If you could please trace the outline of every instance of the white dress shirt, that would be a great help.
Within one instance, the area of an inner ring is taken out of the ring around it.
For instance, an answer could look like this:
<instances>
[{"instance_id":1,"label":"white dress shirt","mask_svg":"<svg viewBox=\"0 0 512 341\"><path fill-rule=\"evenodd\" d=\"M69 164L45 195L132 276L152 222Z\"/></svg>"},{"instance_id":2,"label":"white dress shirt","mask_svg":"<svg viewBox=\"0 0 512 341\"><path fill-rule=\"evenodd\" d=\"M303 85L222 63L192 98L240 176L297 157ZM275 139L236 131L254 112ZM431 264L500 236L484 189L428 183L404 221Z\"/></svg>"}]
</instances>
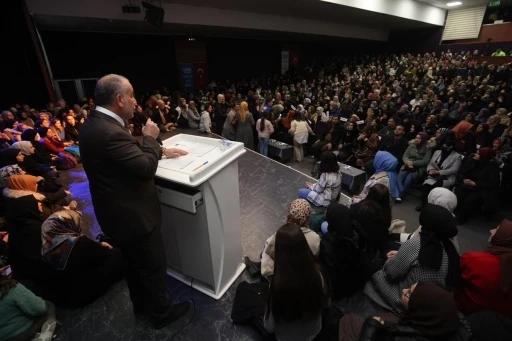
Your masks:
<instances>
[{"instance_id":1,"label":"white dress shirt","mask_svg":"<svg viewBox=\"0 0 512 341\"><path fill-rule=\"evenodd\" d=\"M105 108L100 106L96 106L95 110L101 112L106 115L111 117L115 119L124 127L125 127L125 123L123 119L118 115L111 111Z\"/></svg>"}]
</instances>

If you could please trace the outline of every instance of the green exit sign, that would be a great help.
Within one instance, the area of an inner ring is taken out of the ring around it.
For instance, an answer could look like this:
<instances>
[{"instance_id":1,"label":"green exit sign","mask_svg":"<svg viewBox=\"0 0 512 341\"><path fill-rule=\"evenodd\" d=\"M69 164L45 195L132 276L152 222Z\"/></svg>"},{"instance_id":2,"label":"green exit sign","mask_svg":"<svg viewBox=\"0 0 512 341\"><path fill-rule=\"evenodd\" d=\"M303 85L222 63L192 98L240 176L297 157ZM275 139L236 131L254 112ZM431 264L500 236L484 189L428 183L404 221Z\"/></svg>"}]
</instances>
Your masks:
<instances>
[{"instance_id":1,"label":"green exit sign","mask_svg":"<svg viewBox=\"0 0 512 341\"><path fill-rule=\"evenodd\" d=\"M493 2L489 2L488 6L491 7L496 7L500 5L500 1L491 1Z\"/></svg>"}]
</instances>

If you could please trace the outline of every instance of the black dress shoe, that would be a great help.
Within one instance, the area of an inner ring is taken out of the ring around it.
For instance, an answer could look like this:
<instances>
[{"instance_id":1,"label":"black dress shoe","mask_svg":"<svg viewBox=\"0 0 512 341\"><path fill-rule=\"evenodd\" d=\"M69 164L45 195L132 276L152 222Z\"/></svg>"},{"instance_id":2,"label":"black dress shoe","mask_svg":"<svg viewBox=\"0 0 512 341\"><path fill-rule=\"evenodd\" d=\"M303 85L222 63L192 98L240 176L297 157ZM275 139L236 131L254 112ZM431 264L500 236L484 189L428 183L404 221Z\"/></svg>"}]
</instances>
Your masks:
<instances>
[{"instance_id":1,"label":"black dress shoe","mask_svg":"<svg viewBox=\"0 0 512 341\"><path fill-rule=\"evenodd\" d=\"M167 312L164 316L152 316L152 320L154 328L158 330L161 329L169 324L178 320L187 314L191 306L191 302L181 302L183 303L178 303L170 306Z\"/></svg>"}]
</instances>

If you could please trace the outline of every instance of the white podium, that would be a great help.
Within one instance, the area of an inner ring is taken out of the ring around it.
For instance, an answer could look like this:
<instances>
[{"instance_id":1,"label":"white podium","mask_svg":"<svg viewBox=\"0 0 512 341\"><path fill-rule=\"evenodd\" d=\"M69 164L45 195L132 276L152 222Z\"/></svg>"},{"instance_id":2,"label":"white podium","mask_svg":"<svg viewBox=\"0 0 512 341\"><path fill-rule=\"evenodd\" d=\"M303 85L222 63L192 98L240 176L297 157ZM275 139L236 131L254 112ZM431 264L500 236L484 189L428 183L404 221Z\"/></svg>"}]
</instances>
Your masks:
<instances>
[{"instance_id":1,"label":"white podium","mask_svg":"<svg viewBox=\"0 0 512 341\"><path fill-rule=\"evenodd\" d=\"M238 158L246 152L242 143L229 141L231 146L224 146L219 139L180 134L163 141L164 148L178 148L188 151L189 155L174 159L161 159L156 173L155 181L162 211L162 233L166 254L168 274L202 292L216 299L220 298L232 284L245 268L242 258L240 213L238 171Z\"/></svg>"}]
</instances>

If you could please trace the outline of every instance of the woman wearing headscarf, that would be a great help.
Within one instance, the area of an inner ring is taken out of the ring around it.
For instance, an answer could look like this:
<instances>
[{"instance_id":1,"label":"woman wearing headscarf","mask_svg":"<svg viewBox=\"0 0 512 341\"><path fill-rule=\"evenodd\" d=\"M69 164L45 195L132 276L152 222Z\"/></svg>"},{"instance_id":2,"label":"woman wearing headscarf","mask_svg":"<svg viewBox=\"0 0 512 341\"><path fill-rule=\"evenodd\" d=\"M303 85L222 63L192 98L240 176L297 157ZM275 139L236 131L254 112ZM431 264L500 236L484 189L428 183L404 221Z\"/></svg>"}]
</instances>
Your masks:
<instances>
[{"instance_id":1,"label":"woman wearing headscarf","mask_svg":"<svg viewBox=\"0 0 512 341\"><path fill-rule=\"evenodd\" d=\"M494 161L495 153L491 148L481 148L476 153L465 158L457 175L457 185L454 189L458 199L458 211L457 216L460 224L464 224L470 217L474 211L479 211L481 207L487 219L489 219L491 214L499 207L498 196L498 190L500 186L500 170L498 164Z\"/></svg>"},{"instance_id":2,"label":"woman wearing headscarf","mask_svg":"<svg viewBox=\"0 0 512 341\"><path fill-rule=\"evenodd\" d=\"M479 114L475 117L475 121L479 123L485 123L489 117L490 113L488 109L486 108L482 108L479 112Z\"/></svg>"},{"instance_id":3,"label":"woman wearing headscarf","mask_svg":"<svg viewBox=\"0 0 512 341\"><path fill-rule=\"evenodd\" d=\"M460 319L455 303L451 294L436 284L424 281L420 281L404 289L400 294L400 304L403 308L403 312L398 319L392 317L385 314L380 314L364 319L361 315L350 314L343 316L339 324L339 341L408 341L412 340L423 341L438 341L442 340L459 341L466 341L471 338L471 334Z\"/></svg>"},{"instance_id":4,"label":"woman wearing headscarf","mask_svg":"<svg viewBox=\"0 0 512 341\"><path fill-rule=\"evenodd\" d=\"M26 175L16 175L10 176L7 180L7 186L3 191L3 195L6 199L6 202L10 201L14 201L26 196L33 196L39 203L40 201L43 211L43 217L48 217L53 211L62 209L60 207L66 207L69 209L75 209L77 204L76 201L72 201L69 197L71 193L62 189L61 189L54 193L38 193L38 182L44 179L33 176L24 174Z\"/></svg>"},{"instance_id":5,"label":"woman wearing headscarf","mask_svg":"<svg viewBox=\"0 0 512 341\"><path fill-rule=\"evenodd\" d=\"M23 175L26 173L17 165L11 165L0 168L0 188L3 188L7 186L7 179L12 176L15 175Z\"/></svg>"},{"instance_id":6,"label":"woman wearing headscarf","mask_svg":"<svg viewBox=\"0 0 512 341\"><path fill-rule=\"evenodd\" d=\"M454 150L454 140L446 140L440 150L435 151L431 158L427 167L427 178L423 183L421 190L421 203L415 208L419 212L427 202L427 198L429 194L434 188L441 187L449 189L456 183L456 176L461 166L462 160L462 156Z\"/></svg>"},{"instance_id":7,"label":"woman wearing headscarf","mask_svg":"<svg viewBox=\"0 0 512 341\"><path fill-rule=\"evenodd\" d=\"M46 150L48 152L52 154L57 155L64 152L66 147L62 141L58 139L54 132L50 129L45 127L41 127L37 130L41 138L39 142Z\"/></svg>"},{"instance_id":8,"label":"woman wearing headscarf","mask_svg":"<svg viewBox=\"0 0 512 341\"><path fill-rule=\"evenodd\" d=\"M349 122L345 130L341 133L339 142L337 146L338 153L337 158L340 162L344 160L354 153L353 152L355 146L356 140L359 135L358 129L356 123Z\"/></svg>"},{"instance_id":9,"label":"woman wearing headscarf","mask_svg":"<svg viewBox=\"0 0 512 341\"><path fill-rule=\"evenodd\" d=\"M422 131L428 134L429 137L435 136L436 133L438 128L439 128L437 125L437 119L435 115L429 115L426 120L426 123L422 125Z\"/></svg>"},{"instance_id":10,"label":"woman wearing headscarf","mask_svg":"<svg viewBox=\"0 0 512 341\"><path fill-rule=\"evenodd\" d=\"M54 172L52 168L46 165L42 165L37 162L34 157L35 149L31 142L27 141L22 141L14 143L10 148L21 152L24 156L22 162L18 161L18 165L24 169L28 174L36 176L42 176L48 179L56 177L56 172Z\"/></svg>"},{"instance_id":11,"label":"woman wearing headscarf","mask_svg":"<svg viewBox=\"0 0 512 341\"><path fill-rule=\"evenodd\" d=\"M457 197L453 192L448 189L442 187L438 187L431 190L428 195L427 201L426 203L440 206L446 209L455 216L454 213L457 207ZM421 226L419 226L417 230L412 234L406 233L400 233L400 242L404 242L412 238L419 238L421 230ZM459 246L457 236L450 238L458 252L459 250Z\"/></svg>"},{"instance_id":12,"label":"woman wearing headscarf","mask_svg":"<svg viewBox=\"0 0 512 341\"><path fill-rule=\"evenodd\" d=\"M388 254L389 258L384 265L383 269L374 274L370 282L366 284L364 292L372 301L384 309L399 315L404 309L400 301L402 290L410 287L417 281L428 281L448 289L459 286L460 280L460 271L459 256L451 240L449 240L458 234L455 218L447 209L437 205L427 204L420 214L419 221L422 228L419 238L412 238L405 242L396 253Z\"/></svg>"},{"instance_id":13,"label":"woman wearing headscarf","mask_svg":"<svg viewBox=\"0 0 512 341\"><path fill-rule=\"evenodd\" d=\"M409 142L409 145L404 154L402 159L404 164L402 166L398 177L402 187L402 191L398 197L403 198L412 183L419 178L423 178L425 172L425 168L431 159L432 150L435 146L435 140L433 145L432 143L428 144L429 140L429 135L424 132L420 132L415 138L415 139Z\"/></svg>"},{"instance_id":14,"label":"woman wearing headscarf","mask_svg":"<svg viewBox=\"0 0 512 341\"><path fill-rule=\"evenodd\" d=\"M489 125L485 123L482 123L477 126L475 136L476 134L476 148L479 149L485 147L492 147L492 143L493 137L491 133L489 133Z\"/></svg>"},{"instance_id":15,"label":"woman wearing headscarf","mask_svg":"<svg viewBox=\"0 0 512 341\"><path fill-rule=\"evenodd\" d=\"M122 278L122 255L119 248L114 248L106 242L98 243L84 235L81 230L81 213L74 211L65 210L56 212L43 222L41 229L41 238L42 242L41 253L42 259L54 269L53 275L48 277L46 285L45 296L60 306L68 308L79 308L91 303L107 291L110 286Z\"/></svg>"},{"instance_id":16,"label":"woman wearing headscarf","mask_svg":"<svg viewBox=\"0 0 512 341\"><path fill-rule=\"evenodd\" d=\"M501 137L503 133L506 129L507 128L506 126L501 124L501 120L500 116L496 115L492 116L490 116L487 121L487 123L489 126L489 131L492 135L494 138L499 137Z\"/></svg>"},{"instance_id":17,"label":"woman wearing headscarf","mask_svg":"<svg viewBox=\"0 0 512 341\"><path fill-rule=\"evenodd\" d=\"M46 148L40 143L39 144L40 136L36 129L30 128L24 130L22 134L22 140L30 142L34 148L34 152L33 157L36 162L43 165L47 165L51 163L52 159L52 156Z\"/></svg>"},{"instance_id":18,"label":"woman wearing headscarf","mask_svg":"<svg viewBox=\"0 0 512 341\"><path fill-rule=\"evenodd\" d=\"M238 123L236 131L236 141L244 143L244 147L254 151L254 147L253 130L252 128L255 124L253 114L248 111L248 105L245 101L240 104L240 111L236 115L237 121Z\"/></svg>"},{"instance_id":19,"label":"woman wearing headscarf","mask_svg":"<svg viewBox=\"0 0 512 341\"><path fill-rule=\"evenodd\" d=\"M455 150L459 153L464 155L468 155L476 151L476 141L475 136L472 132L473 124L465 121L462 121L455 126L452 130L455 136Z\"/></svg>"},{"instance_id":20,"label":"woman wearing headscarf","mask_svg":"<svg viewBox=\"0 0 512 341\"><path fill-rule=\"evenodd\" d=\"M293 223L300 227L305 236L312 253L315 257L318 255L320 246L320 238L318 234L310 229L309 225L311 210L309 202L303 199L295 199L289 207L289 212L287 218L287 223ZM261 256L261 275L268 278L274 273L275 237L275 233L271 237L266 240L264 250Z\"/></svg>"},{"instance_id":21,"label":"woman wearing headscarf","mask_svg":"<svg viewBox=\"0 0 512 341\"><path fill-rule=\"evenodd\" d=\"M7 148L9 149L4 149L0 150L0 167L10 166L11 165L15 165L19 163L22 163L24 159L24 155L22 153L19 149Z\"/></svg>"},{"instance_id":22,"label":"woman wearing headscarf","mask_svg":"<svg viewBox=\"0 0 512 341\"><path fill-rule=\"evenodd\" d=\"M478 252L468 252L461 256L461 266L462 280L460 288L456 289L455 293L455 297L459 310L465 314L470 314L485 310L493 310L512 319L512 222L506 219L496 228L491 230L489 239L490 245L486 250Z\"/></svg>"}]
</instances>

